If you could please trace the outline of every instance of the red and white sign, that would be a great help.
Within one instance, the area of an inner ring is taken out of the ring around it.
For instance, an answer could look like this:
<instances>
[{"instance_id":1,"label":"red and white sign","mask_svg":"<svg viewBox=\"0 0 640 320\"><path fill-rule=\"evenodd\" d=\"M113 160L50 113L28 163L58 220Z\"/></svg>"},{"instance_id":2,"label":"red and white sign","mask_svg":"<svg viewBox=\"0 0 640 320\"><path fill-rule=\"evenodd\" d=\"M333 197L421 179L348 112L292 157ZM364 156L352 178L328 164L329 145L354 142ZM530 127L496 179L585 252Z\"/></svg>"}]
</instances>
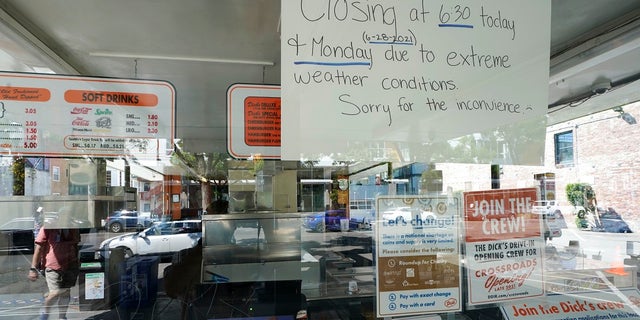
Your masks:
<instances>
[{"instance_id":1,"label":"red and white sign","mask_svg":"<svg viewBox=\"0 0 640 320\"><path fill-rule=\"evenodd\" d=\"M515 189L469 192L464 194L465 243L467 260L467 272L469 299L469 304L476 305L540 296L544 294L543 279L543 258L544 242L541 216L532 212L532 206L537 197L536 188L526 188L524 189Z\"/></svg>"},{"instance_id":2,"label":"red and white sign","mask_svg":"<svg viewBox=\"0 0 640 320\"><path fill-rule=\"evenodd\" d=\"M227 90L228 122L228 151L233 157L242 159L257 156L264 158L280 159L281 133L281 117L280 86L267 85L234 84Z\"/></svg>"},{"instance_id":3,"label":"red and white sign","mask_svg":"<svg viewBox=\"0 0 640 320\"><path fill-rule=\"evenodd\" d=\"M567 294L546 296L542 299L533 299L518 303L514 302L501 305L501 310L505 319L512 320L516 319L527 320L551 320L574 319L638 319L640 316L640 291L635 288L625 288L627 289L600 290L589 292L581 292L577 294Z\"/></svg>"},{"instance_id":4,"label":"red and white sign","mask_svg":"<svg viewBox=\"0 0 640 320\"><path fill-rule=\"evenodd\" d=\"M81 77L43 74L0 73L0 154L51 156L69 156L90 155L94 157L111 157L132 154L139 158L162 155L173 148L175 133L175 89L170 83L162 81Z\"/></svg>"}]
</instances>

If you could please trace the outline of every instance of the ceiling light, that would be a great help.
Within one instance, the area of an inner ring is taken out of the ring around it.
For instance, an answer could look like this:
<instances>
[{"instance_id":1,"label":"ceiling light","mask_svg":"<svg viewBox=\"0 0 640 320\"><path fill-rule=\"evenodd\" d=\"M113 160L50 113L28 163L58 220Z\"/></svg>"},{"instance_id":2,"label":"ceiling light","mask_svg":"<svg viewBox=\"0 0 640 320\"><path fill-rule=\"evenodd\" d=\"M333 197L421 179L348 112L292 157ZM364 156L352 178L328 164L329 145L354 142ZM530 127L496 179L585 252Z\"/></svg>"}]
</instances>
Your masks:
<instances>
[{"instance_id":1,"label":"ceiling light","mask_svg":"<svg viewBox=\"0 0 640 320\"><path fill-rule=\"evenodd\" d=\"M251 60L243 60L227 59L203 57L191 56L172 56L154 55L119 52L114 52L99 51L95 52L90 52L88 55L98 57L121 58L137 59L160 60L182 61L197 62L209 62L213 63L236 64L258 65L267 66L273 66L274 62L269 61Z\"/></svg>"},{"instance_id":2,"label":"ceiling light","mask_svg":"<svg viewBox=\"0 0 640 320\"><path fill-rule=\"evenodd\" d=\"M330 179L302 179L299 181L303 184L326 184L331 183L334 181Z\"/></svg>"}]
</instances>

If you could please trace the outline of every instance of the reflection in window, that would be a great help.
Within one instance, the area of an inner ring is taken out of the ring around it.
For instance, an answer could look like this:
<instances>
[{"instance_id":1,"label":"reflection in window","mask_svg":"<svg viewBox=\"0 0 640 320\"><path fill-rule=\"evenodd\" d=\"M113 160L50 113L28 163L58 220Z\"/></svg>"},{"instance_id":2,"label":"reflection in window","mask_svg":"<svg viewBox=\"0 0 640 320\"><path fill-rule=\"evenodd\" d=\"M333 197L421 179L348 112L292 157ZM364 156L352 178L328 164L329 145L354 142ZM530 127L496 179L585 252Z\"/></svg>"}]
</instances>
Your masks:
<instances>
[{"instance_id":1,"label":"reflection in window","mask_svg":"<svg viewBox=\"0 0 640 320\"><path fill-rule=\"evenodd\" d=\"M53 166L52 169L52 180L55 181L60 181L60 167L57 166Z\"/></svg>"},{"instance_id":2,"label":"reflection in window","mask_svg":"<svg viewBox=\"0 0 640 320\"><path fill-rule=\"evenodd\" d=\"M568 131L560 133L554 135L554 141L555 161L556 165L573 165L574 161L573 142L573 131Z\"/></svg>"}]
</instances>

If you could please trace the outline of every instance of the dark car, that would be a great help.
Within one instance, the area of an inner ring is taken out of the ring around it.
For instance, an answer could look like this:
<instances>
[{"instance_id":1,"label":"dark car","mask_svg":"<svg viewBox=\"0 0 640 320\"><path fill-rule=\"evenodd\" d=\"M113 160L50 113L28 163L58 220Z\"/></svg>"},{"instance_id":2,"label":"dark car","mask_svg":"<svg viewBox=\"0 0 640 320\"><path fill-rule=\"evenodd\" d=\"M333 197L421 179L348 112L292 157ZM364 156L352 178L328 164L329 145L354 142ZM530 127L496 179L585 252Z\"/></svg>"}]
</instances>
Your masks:
<instances>
[{"instance_id":1,"label":"dark car","mask_svg":"<svg viewBox=\"0 0 640 320\"><path fill-rule=\"evenodd\" d=\"M89 221L85 219L82 219L72 216L68 224L62 227L75 228L79 229L81 234L90 233L93 228L93 224ZM46 212L44 215L44 221L45 225L51 224L56 225L59 218L59 212Z\"/></svg>"},{"instance_id":2,"label":"dark car","mask_svg":"<svg viewBox=\"0 0 640 320\"><path fill-rule=\"evenodd\" d=\"M15 218L7 222L0 226L0 252L5 253L17 253L22 252L26 253L33 252L34 248L34 219L31 217L26 217L24 218Z\"/></svg>"},{"instance_id":3,"label":"dark car","mask_svg":"<svg viewBox=\"0 0 640 320\"><path fill-rule=\"evenodd\" d=\"M104 226L106 230L116 233L131 229L140 230L144 229L152 225L152 221L148 216L140 215L138 211L130 210L120 210L114 212L114 214L106 218Z\"/></svg>"},{"instance_id":4,"label":"dark car","mask_svg":"<svg viewBox=\"0 0 640 320\"><path fill-rule=\"evenodd\" d=\"M309 216L304 220L303 225L306 228L311 230L320 232L327 231L341 231L341 220L347 218L346 210L342 209L337 209L333 210L328 210L324 212L315 213ZM358 225L357 221L349 221L349 229L352 230L356 229Z\"/></svg>"},{"instance_id":5,"label":"dark car","mask_svg":"<svg viewBox=\"0 0 640 320\"><path fill-rule=\"evenodd\" d=\"M595 231L607 232L616 233L633 233L629 226L622 218L620 214L610 207L606 209L598 207L599 218L600 222L598 227Z\"/></svg>"}]
</instances>

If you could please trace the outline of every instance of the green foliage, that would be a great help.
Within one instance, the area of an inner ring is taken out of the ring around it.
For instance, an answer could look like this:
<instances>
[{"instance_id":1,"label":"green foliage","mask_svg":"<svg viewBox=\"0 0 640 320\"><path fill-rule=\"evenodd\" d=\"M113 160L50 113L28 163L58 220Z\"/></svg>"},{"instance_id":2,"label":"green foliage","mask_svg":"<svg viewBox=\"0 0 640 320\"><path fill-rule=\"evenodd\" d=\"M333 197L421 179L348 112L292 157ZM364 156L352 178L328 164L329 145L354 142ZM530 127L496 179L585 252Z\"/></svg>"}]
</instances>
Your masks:
<instances>
[{"instance_id":1,"label":"green foliage","mask_svg":"<svg viewBox=\"0 0 640 320\"><path fill-rule=\"evenodd\" d=\"M14 157L12 166L13 182L13 195L25 195L25 167L26 159L22 157Z\"/></svg>"},{"instance_id":2,"label":"green foliage","mask_svg":"<svg viewBox=\"0 0 640 320\"><path fill-rule=\"evenodd\" d=\"M582 218L577 215L576 216L574 220L575 224L576 224L577 228L582 229L584 229L588 227L588 224L585 218L583 216Z\"/></svg>"},{"instance_id":3,"label":"green foliage","mask_svg":"<svg viewBox=\"0 0 640 320\"><path fill-rule=\"evenodd\" d=\"M213 193L218 201L222 197L221 188L229 183L227 175L229 154L225 153L192 153L183 151L179 145L176 145L176 148L171 158L171 163L185 170L184 176L191 180L200 182L202 197L202 208L206 208L213 203ZM213 184L214 190L210 190Z\"/></svg>"},{"instance_id":4,"label":"green foliage","mask_svg":"<svg viewBox=\"0 0 640 320\"><path fill-rule=\"evenodd\" d=\"M421 175L421 189L427 192L442 192L442 170L436 170L434 164L429 164L428 170L423 171Z\"/></svg>"},{"instance_id":5,"label":"green foliage","mask_svg":"<svg viewBox=\"0 0 640 320\"><path fill-rule=\"evenodd\" d=\"M572 204L575 207L586 207L585 201L588 197L587 191L593 192L589 184L583 183L571 183L566 185L565 190L568 202ZM588 224L585 218L584 213L585 208L580 208L576 215L574 221L577 227L581 229L587 228Z\"/></svg>"},{"instance_id":6,"label":"green foliage","mask_svg":"<svg viewBox=\"0 0 640 320\"><path fill-rule=\"evenodd\" d=\"M171 162L175 165L182 167L186 172L185 176L189 177L191 180L202 181L222 181L226 184L227 172L227 159L230 157L225 153L191 153L178 150L172 154Z\"/></svg>"},{"instance_id":7,"label":"green foliage","mask_svg":"<svg viewBox=\"0 0 640 320\"><path fill-rule=\"evenodd\" d=\"M571 183L566 185L565 190L568 202L574 206L585 206L585 191L586 187L591 185L584 183Z\"/></svg>"}]
</instances>

